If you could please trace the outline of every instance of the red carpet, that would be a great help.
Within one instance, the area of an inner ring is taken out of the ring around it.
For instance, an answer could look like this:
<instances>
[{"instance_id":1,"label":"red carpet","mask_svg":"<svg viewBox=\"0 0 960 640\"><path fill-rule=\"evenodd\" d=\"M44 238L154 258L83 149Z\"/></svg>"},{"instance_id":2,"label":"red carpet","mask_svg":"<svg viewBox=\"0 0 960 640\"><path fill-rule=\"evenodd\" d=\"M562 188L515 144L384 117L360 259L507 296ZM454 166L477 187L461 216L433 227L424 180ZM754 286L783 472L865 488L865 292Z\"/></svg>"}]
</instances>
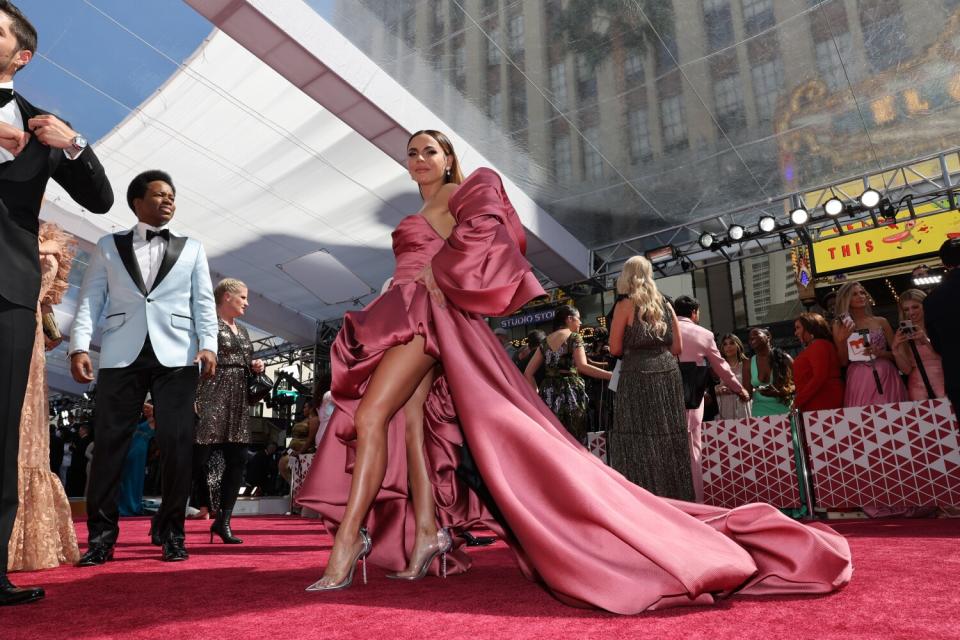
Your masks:
<instances>
[{"instance_id":1,"label":"red carpet","mask_svg":"<svg viewBox=\"0 0 960 640\"><path fill-rule=\"evenodd\" d=\"M304 593L303 588L320 576L331 541L316 521L278 516L234 519L235 532L247 542L240 546L208 545L208 521L188 521L189 561L177 564L161 563L158 550L147 542L147 519L125 519L115 560L97 568L66 568L11 576L16 584L45 586L48 597L40 603L0 610L0 638L7 640L51 638L200 638L247 639L351 638L381 640L408 638L646 638L774 639L782 638L907 639L960 638L960 626L955 619L960 598L959 520L896 520L847 523L836 526L850 539L856 567L851 585L833 596L781 598L732 598L712 607L685 608L628 617L566 607L520 576L504 544L473 551L475 566L469 573L444 580L433 578L410 584L386 580L378 569L371 570L371 581L337 593Z\"/></svg>"}]
</instances>

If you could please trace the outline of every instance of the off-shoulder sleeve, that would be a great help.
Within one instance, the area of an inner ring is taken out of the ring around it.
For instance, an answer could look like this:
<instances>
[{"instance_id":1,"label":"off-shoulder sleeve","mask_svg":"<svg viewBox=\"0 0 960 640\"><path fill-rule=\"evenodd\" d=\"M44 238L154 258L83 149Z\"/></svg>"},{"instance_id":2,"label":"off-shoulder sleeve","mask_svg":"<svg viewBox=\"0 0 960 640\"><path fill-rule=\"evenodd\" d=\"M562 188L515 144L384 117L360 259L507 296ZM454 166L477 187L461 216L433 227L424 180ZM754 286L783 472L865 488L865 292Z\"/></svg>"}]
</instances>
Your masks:
<instances>
[{"instance_id":1,"label":"off-shoulder sleeve","mask_svg":"<svg viewBox=\"0 0 960 640\"><path fill-rule=\"evenodd\" d=\"M545 294L523 255L525 248L525 236L516 212L505 193L499 176L491 170L483 168L476 171L467 178L450 197L449 208L457 222L451 235L432 261L433 272L437 283L451 304L466 311L491 316L509 315L532 299Z\"/></svg>"},{"instance_id":2,"label":"off-shoulder sleeve","mask_svg":"<svg viewBox=\"0 0 960 640\"><path fill-rule=\"evenodd\" d=\"M55 224L46 222L41 224L38 234L40 243L50 240L57 241L61 248L57 256L57 272L51 285L44 293L41 303L52 305L60 304L65 293L69 288L68 278L72 267L72 261L77 251L77 242L74 237Z\"/></svg>"}]
</instances>

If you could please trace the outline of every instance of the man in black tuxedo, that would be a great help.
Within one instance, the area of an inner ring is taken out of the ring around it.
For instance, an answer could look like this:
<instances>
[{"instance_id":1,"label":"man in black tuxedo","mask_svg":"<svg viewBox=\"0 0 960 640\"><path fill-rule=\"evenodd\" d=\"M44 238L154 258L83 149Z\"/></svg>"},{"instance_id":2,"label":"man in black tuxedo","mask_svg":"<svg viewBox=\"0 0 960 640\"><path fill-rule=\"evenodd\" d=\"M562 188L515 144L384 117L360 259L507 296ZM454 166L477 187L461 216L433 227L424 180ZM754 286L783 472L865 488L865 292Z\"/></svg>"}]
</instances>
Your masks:
<instances>
[{"instance_id":1,"label":"man in black tuxedo","mask_svg":"<svg viewBox=\"0 0 960 640\"><path fill-rule=\"evenodd\" d=\"M960 293L960 238L953 238L944 242L939 252L946 273L940 285L928 295L924 302L924 323L926 332L935 351L941 356L942 360L946 394L953 405L955 413L960 417L960 333L957 328Z\"/></svg>"},{"instance_id":2,"label":"man in black tuxedo","mask_svg":"<svg viewBox=\"0 0 960 640\"><path fill-rule=\"evenodd\" d=\"M40 287L40 274L38 245L39 211L48 180L53 177L83 208L95 213L106 213L113 204L113 193L102 166L84 139L65 122L35 107L13 91L13 76L31 60L37 44L36 30L14 4L0 0L0 606L39 600L45 594L41 588L15 588L7 579L8 545L18 506L17 467L20 416L26 387L35 329L35 313Z\"/></svg>"}]
</instances>

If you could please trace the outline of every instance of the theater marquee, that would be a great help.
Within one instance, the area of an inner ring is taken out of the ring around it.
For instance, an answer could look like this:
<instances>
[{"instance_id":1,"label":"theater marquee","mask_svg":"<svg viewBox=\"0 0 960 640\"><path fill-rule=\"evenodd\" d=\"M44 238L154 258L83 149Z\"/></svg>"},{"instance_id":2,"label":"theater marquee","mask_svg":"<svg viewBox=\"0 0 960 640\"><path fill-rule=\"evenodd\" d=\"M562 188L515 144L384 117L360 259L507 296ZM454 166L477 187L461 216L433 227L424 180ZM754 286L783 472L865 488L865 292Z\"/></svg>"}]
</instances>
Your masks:
<instances>
[{"instance_id":1,"label":"theater marquee","mask_svg":"<svg viewBox=\"0 0 960 640\"><path fill-rule=\"evenodd\" d=\"M936 254L943 242L950 237L960 237L960 211L953 210L912 219L908 212L901 212L895 222L877 227L822 239L812 243L813 268L816 277L840 273L848 273L867 268L893 264Z\"/></svg>"}]
</instances>

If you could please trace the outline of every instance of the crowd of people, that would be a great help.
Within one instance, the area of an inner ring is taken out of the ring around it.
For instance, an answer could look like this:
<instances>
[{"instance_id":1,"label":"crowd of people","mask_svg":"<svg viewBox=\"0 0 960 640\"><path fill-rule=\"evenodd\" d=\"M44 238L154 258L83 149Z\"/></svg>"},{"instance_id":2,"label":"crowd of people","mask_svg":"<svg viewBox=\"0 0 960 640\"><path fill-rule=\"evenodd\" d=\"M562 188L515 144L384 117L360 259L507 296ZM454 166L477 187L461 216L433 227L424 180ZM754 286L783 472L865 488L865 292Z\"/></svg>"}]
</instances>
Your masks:
<instances>
[{"instance_id":1,"label":"crowd of people","mask_svg":"<svg viewBox=\"0 0 960 640\"><path fill-rule=\"evenodd\" d=\"M907 397L895 370L917 369L926 389L933 389L931 354L943 355L944 391L955 400L956 378L949 369L956 338L942 328L951 300L935 291L920 305L905 296L899 333L871 312L867 296L856 282L840 288L834 326L812 314L798 319L798 334L811 351L793 362L760 326L750 330L751 360L733 336L717 345L699 324L698 301L683 296L672 303L657 290L650 263L642 256L628 259L617 282L618 300L609 325L609 355L621 359L615 371L588 356L576 308L559 308L550 335L531 335L524 348L509 354L484 318L511 314L545 293L526 260L526 235L498 174L484 167L465 177L450 139L440 131L422 130L407 140L407 168L423 199L423 208L402 220L393 234L396 271L381 294L362 310L347 313L331 351L330 395L317 393L286 469L312 450L314 457L297 502L316 511L334 539L324 574L306 590L320 592L347 589L368 557L400 581L467 571L472 563L459 534L481 524L508 541L524 574L566 603L628 614L682 604L708 604L721 594L828 594L849 582L853 566L847 540L821 523L799 524L765 503L728 510L698 504L699 433L711 368L719 377L727 405L745 415L766 415L839 397L832 367L847 365L844 402ZM152 520L151 539L167 563L188 560L184 522L188 501L215 449L225 461L218 488L208 483L206 500L216 513L209 533L228 544L241 544L230 526L250 439L248 375L264 370L239 319L248 305L247 287L230 278L213 287L202 243L167 229L176 212L176 189L169 173L150 169L133 178L125 197L138 223L98 241L83 279L69 348L73 378L98 385L87 491L87 545L81 556L60 481L50 472L47 415L29 417L43 391L39 362L56 334L46 321L45 305L55 304L70 242L50 243L59 232L34 228L43 188L51 176L88 210L105 213L113 203L113 192L97 157L75 130L16 96L17 120L0 120L2 206L0 243L10 256L0 274L0 412L21 429L5 424L0 515L0 605L42 599L43 589L13 587L4 571L38 554L92 568L114 559L125 496L125 469L143 460L139 434L159 450L161 504ZM1 90L36 50L36 31L13 4L0 0ZM608 466L584 449L589 400L583 376L616 385ZM102 329L98 372L88 353L97 323ZM12 181L3 172L11 166L35 171L36 180ZM268 448L260 458L266 474L275 469L279 453ZM945 267L957 267L956 242L943 253ZM958 287L954 268L942 288ZM43 159L27 169L31 153Z\"/></svg>"}]
</instances>

